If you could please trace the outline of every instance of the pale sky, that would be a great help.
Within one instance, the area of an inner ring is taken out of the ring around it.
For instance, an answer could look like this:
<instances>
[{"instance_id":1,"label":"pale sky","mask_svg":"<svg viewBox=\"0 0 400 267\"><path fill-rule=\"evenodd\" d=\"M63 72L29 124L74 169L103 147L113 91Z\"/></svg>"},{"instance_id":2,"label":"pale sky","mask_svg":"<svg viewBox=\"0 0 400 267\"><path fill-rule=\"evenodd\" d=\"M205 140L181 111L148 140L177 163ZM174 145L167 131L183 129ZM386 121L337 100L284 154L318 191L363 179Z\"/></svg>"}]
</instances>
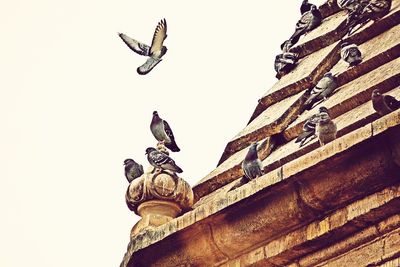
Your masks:
<instances>
[{"instance_id":1,"label":"pale sky","mask_svg":"<svg viewBox=\"0 0 400 267\"><path fill-rule=\"evenodd\" d=\"M0 120L3 128L0 134L0 182L0 267L31 266L45 267L98 266L119 266L129 241L130 230L138 218L126 207L124 196L128 184L123 173L123 159L132 158L146 166L145 148L156 144L149 128L153 109L157 111L171 126L182 152L170 154L184 171L181 176L193 185L211 171L216 165L226 145L247 123L257 104L257 100L276 82L273 61L281 43L293 33L295 24L300 16L299 8L301 0L268 1L264 0L244 1L221 0L183 1L107 1L1 0L0 19L1 46L0 55ZM169 49L163 61L146 76L139 76L135 69L147 59L134 53L117 37L117 32L123 32L136 39L150 44L155 27L161 18L166 18L168 25L168 37L164 43Z\"/></svg>"}]
</instances>

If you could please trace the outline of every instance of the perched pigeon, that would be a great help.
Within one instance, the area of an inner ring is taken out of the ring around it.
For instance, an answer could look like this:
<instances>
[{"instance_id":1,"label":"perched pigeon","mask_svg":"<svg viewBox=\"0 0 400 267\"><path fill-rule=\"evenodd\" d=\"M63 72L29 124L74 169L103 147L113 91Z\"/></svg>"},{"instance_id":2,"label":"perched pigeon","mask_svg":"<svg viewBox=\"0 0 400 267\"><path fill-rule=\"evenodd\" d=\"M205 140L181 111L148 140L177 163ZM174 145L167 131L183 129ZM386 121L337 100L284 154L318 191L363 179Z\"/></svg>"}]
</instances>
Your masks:
<instances>
[{"instance_id":1,"label":"perched pigeon","mask_svg":"<svg viewBox=\"0 0 400 267\"><path fill-rule=\"evenodd\" d=\"M289 52L285 52L276 56L274 64L275 71L277 72L276 78L280 79L282 76L288 73L295 68L296 64L297 64L298 54Z\"/></svg>"},{"instance_id":2,"label":"perched pigeon","mask_svg":"<svg viewBox=\"0 0 400 267\"><path fill-rule=\"evenodd\" d=\"M159 142L163 142L167 148L174 152L179 152L180 150L175 141L175 139L172 131L168 123L164 120L160 118L157 111L154 111L153 114L152 120L150 126L151 131L153 135Z\"/></svg>"},{"instance_id":3,"label":"perched pigeon","mask_svg":"<svg viewBox=\"0 0 400 267\"><path fill-rule=\"evenodd\" d=\"M318 122L321 116L323 116L325 113L329 115L329 110L325 107L320 107L319 109L319 113L315 114L308 118L303 126L302 132L297 138L295 142L295 143L299 143L300 141L300 147L302 147L306 142L308 140L310 141L316 137L315 132L316 125Z\"/></svg>"},{"instance_id":4,"label":"perched pigeon","mask_svg":"<svg viewBox=\"0 0 400 267\"><path fill-rule=\"evenodd\" d=\"M375 20L379 19L388 14L391 8L392 0L361 0L358 8L350 13L347 20L347 23L349 27L348 33L351 34L356 25L360 25L360 27L365 24L371 20Z\"/></svg>"},{"instance_id":5,"label":"perched pigeon","mask_svg":"<svg viewBox=\"0 0 400 267\"><path fill-rule=\"evenodd\" d=\"M301 14L304 14L305 12L310 11L312 6L316 6L307 2L309 1L307 0L303 0L301 5L300 10Z\"/></svg>"},{"instance_id":6,"label":"perched pigeon","mask_svg":"<svg viewBox=\"0 0 400 267\"><path fill-rule=\"evenodd\" d=\"M357 45L348 43L349 42L343 42L341 45L341 50L340 55L341 53L341 57L345 62L349 63L349 66L352 67L357 65L362 61L362 57L361 52L358 47Z\"/></svg>"},{"instance_id":7,"label":"perched pigeon","mask_svg":"<svg viewBox=\"0 0 400 267\"><path fill-rule=\"evenodd\" d=\"M122 33L119 33L120 38L124 41L127 46L135 52L139 54L139 55L148 56L147 61L141 66L136 69L139 75L144 75L150 72L157 64L161 62L163 57L167 51L167 48L162 45L167 36L167 24L165 18L158 23L153 36L151 47L145 44L135 40L126 35Z\"/></svg>"},{"instance_id":8,"label":"perched pigeon","mask_svg":"<svg viewBox=\"0 0 400 267\"><path fill-rule=\"evenodd\" d=\"M319 140L321 146L322 146L336 139L337 130L337 126L336 125L331 119L328 113L323 113L325 114L321 114L316 126L316 134Z\"/></svg>"},{"instance_id":9,"label":"perched pigeon","mask_svg":"<svg viewBox=\"0 0 400 267\"><path fill-rule=\"evenodd\" d=\"M244 161L242 163L242 168L245 175L249 180L251 180L263 175L263 169L262 164L259 158L258 159L257 147L257 143L253 143L250 147L246 156L245 157Z\"/></svg>"},{"instance_id":10,"label":"perched pigeon","mask_svg":"<svg viewBox=\"0 0 400 267\"><path fill-rule=\"evenodd\" d=\"M306 109L311 109L317 101L325 100L334 90L337 86L336 77L334 76L329 72L325 74L324 75L320 81L318 81L317 85L311 90L309 98L306 101L304 105Z\"/></svg>"},{"instance_id":11,"label":"perched pigeon","mask_svg":"<svg viewBox=\"0 0 400 267\"><path fill-rule=\"evenodd\" d=\"M135 179L139 177L144 173L142 165L137 163L132 159L127 159L124 161L125 169L125 175L129 183L133 181Z\"/></svg>"},{"instance_id":12,"label":"perched pigeon","mask_svg":"<svg viewBox=\"0 0 400 267\"><path fill-rule=\"evenodd\" d=\"M147 157L150 164L157 169L160 170L165 169L163 170L168 170L173 172L182 173L183 171L182 169L175 164L174 160L164 153L157 151L154 147L150 147L146 149L146 151Z\"/></svg>"},{"instance_id":13,"label":"perched pigeon","mask_svg":"<svg viewBox=\"0 0 400 267\"><path fill-rule=\"evenodd\" d=\"M382 116L386 115L395 110L400 108L400 101L395 99L393 96L387 95L382 95L377 88L372 93L372 101L373 107L377 112L380 116Z\"/></svg>"},{"instance_id":14,"label":"perched pigeon","mask_svg":"<svg viewBox=\"0 0 400 267\"><path fill-rule=\"evenodd\" d=\"M315 5L312 5L310 10L304 13L296 24L295 32L294 33L289 39L290 39L292 44L296 44L301 36L307 33L315 28L320 25L322 20L322 16L320 12ZM282 47L286 44L284 43L280 46Z\"/></svg>"}]
</instances>

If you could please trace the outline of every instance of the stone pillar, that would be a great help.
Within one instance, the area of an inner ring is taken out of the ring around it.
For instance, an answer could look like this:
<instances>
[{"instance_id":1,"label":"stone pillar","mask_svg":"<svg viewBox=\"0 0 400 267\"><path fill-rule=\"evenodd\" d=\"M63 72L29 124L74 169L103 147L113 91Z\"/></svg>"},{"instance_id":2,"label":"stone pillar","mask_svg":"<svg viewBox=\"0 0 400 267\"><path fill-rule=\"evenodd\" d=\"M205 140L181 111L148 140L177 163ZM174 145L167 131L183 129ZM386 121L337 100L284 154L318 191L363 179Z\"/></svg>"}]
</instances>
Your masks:
<instances>
[{"instance_id":1,"label":"stone pillar","mask_svg":"<svg viewBox=\"0 0 400 267\"><path fill-rule=\"evenodd\" d=\"M145 229L162 225L175 218L185 211L190 209L193 204L193 192L189 184L181 178L176 173L166 170L156 170L151 166L142 176L132 181L129 186L126 193L126 202L129 208L141 217L141 218L132 229L131 234L131 239L138 233Z\"/></svg>"}]
</instances>

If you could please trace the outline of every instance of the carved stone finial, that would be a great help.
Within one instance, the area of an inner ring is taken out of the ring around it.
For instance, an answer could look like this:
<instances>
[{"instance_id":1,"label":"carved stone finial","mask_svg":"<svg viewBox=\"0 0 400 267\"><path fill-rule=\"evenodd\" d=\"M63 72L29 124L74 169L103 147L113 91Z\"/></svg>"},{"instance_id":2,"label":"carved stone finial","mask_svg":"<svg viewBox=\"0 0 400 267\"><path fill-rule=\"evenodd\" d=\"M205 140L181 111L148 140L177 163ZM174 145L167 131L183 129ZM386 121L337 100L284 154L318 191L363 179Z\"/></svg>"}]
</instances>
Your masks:
<instances>
[{"instance_id":1,"label":"carved stone finial","mask_svg":"<svg viewBox=\"0 0 400 267\"><path fill-rule=\"evenodd\" d=\"M150 167L142 176L132 181L126 193L126 202L129 208L143 218L134 226L131 232L131 238L144 229L150 227L155 227L164 224L181 214L182 211L190 209L193 204L193 192L189 184L173 172L166 170L162 170L159 172L154 172L154 168Z\"/></svg>"}]
</instances>

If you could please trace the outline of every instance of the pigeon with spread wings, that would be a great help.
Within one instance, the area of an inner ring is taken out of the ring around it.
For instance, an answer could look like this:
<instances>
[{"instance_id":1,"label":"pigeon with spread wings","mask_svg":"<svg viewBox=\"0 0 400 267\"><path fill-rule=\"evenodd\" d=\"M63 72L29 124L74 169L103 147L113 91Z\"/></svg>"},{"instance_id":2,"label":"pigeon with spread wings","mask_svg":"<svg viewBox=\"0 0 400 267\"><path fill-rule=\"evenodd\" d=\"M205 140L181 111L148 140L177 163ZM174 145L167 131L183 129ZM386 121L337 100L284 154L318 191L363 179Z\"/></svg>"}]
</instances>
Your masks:
<instances>
[{"instance_id":1,"label":"pigeon with spread wings","mask_svg":"<svg viewBox=\"0 0 400 267\"><path fill-rule=\"evenodd\" d=\"M131 38L125 34L119 32L119 36L129 48L138 54L144 56L148 56L148 58L144 64L137 68L137 74L144 75L150 72L157 64L161 62L163 57L167 51L167 48L162 45L167 36L167 24L165 18L158 23L153 36L151 47L136 40Z\"/></svg>"}]
</instances>

